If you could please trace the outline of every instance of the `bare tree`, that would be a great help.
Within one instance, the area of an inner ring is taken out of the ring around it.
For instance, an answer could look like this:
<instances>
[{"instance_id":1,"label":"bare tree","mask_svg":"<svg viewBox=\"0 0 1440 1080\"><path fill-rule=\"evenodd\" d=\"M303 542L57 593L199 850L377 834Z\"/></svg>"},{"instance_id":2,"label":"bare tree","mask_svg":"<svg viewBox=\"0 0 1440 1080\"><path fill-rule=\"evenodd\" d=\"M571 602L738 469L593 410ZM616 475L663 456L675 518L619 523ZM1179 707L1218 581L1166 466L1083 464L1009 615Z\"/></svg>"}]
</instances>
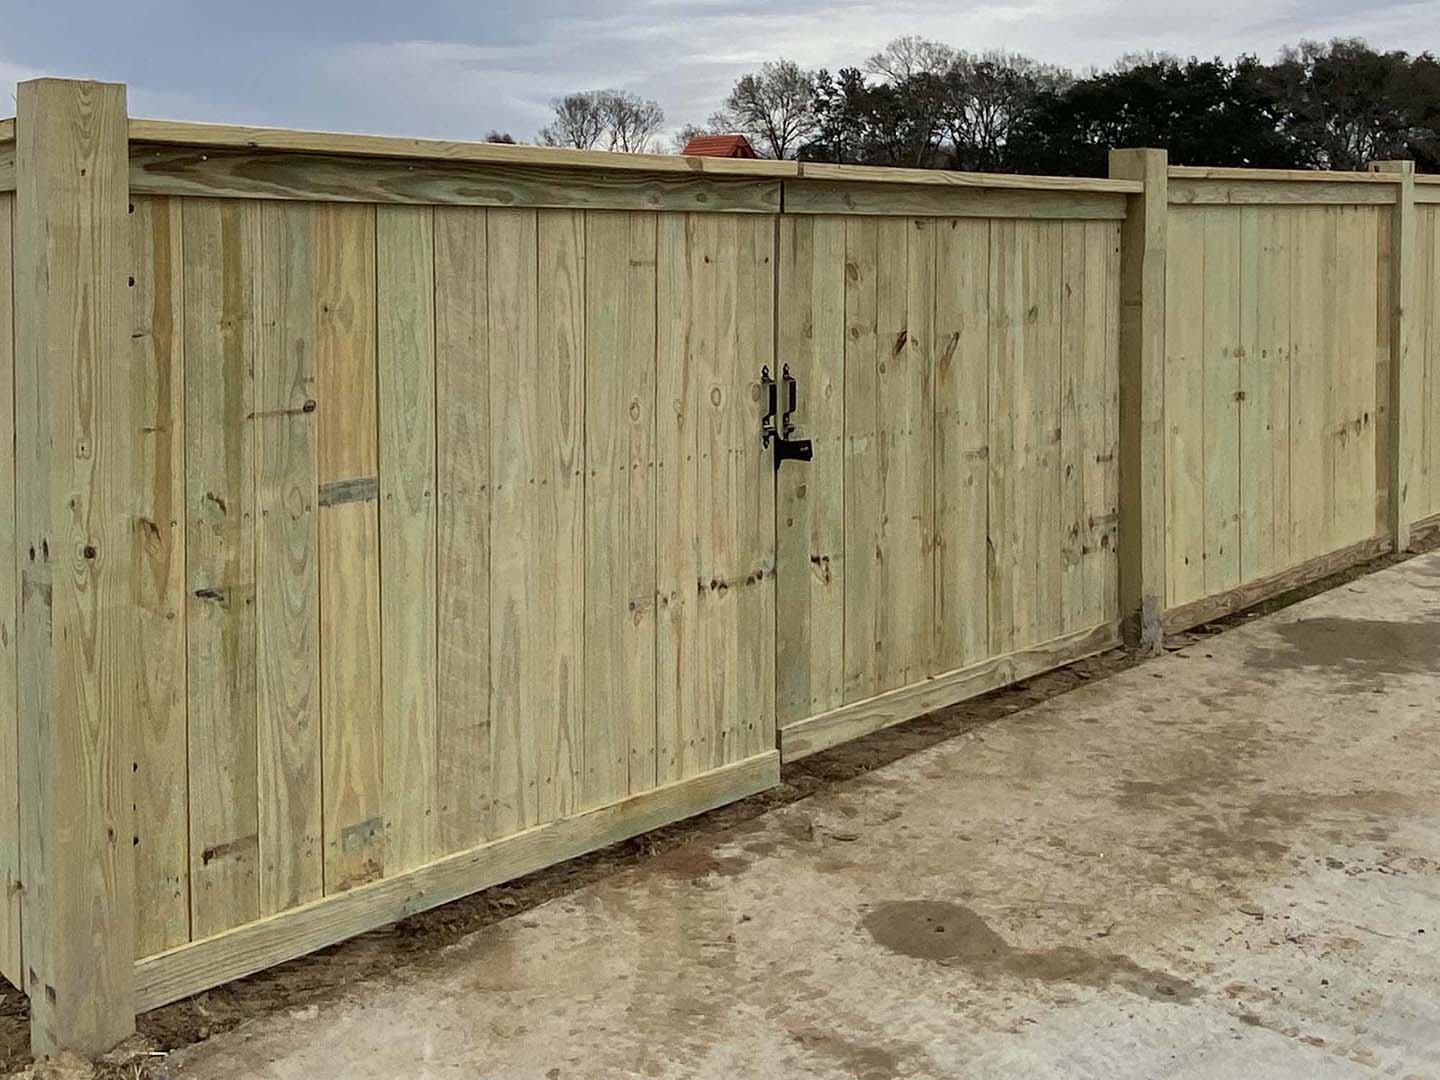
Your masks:
<instances>
[{"instance_id":1,"label":"bare tree","mask_svg":"<svg viewBox=\"0 0 1440 1080\"><path fill-rule=\"evenodd\" d=\"M816 124L814 95L815 76L792 61L782 59L764 64L759 72L744 75L736 84L727 100L726 107L738 130L749 137L759 153L776 159L793 156L814 133Z\"/></svg>"},{"instance_id":2,"label":"bare tree","mask_svg":"<svg viewBox=\"0 0 1440 1080\"><path fill-rule=\"evenodd\" d=\"M545 146L581 149L592 149L599 143L605 131L605 124L601 101L602 92L582 91L552 100L551 104L556 118L538 133L541 141Z\"/></svg>"},{"instance_id":3,"label":"bare tree","mask_svg":"<svg viewBox=\"0 0 1440 1080\"><path fill-rule=\"evenodd\" d=\"M872 55L866 62L866 70L893 84L901 84L918 75L943 76L956 64L957 52L951 46L915 35L905 35L892 40L879 52Z\"/></svg>"},{"instance_id":4,"label":"bare tree","mask_svg":"<svg viewBox=\"0 0 1440 1080\"><path fill-rule=\"evenodd\" d=\"M664 123L664 113L658 102L624 91L604 91L599 95L601 116L609 142L609 149L627 153L645 153Z\"/></svg>"},{"instance_id":5,"label":"bare tree","mask_svg":"<svg viewBox=\"0 0 1440 1080\"><path fill-rule=\"evenodd\" d=\"M710 116L705 124L686 124L675 133L672 140L674 153L683 153L685 148L692 139L698 136L735 133L737 129L734 119L722 111L717 111Z\"/></svg>"}]
</instances>

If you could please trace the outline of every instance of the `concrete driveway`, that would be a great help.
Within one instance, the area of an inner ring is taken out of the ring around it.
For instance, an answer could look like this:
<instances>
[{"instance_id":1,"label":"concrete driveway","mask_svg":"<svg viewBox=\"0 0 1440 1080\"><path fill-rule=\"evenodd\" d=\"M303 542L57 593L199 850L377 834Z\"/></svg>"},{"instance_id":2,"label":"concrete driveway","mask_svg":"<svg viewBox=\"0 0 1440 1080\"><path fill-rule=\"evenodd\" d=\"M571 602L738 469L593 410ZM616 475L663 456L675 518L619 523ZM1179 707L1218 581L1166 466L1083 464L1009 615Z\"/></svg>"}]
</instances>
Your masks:
<instances>
[{"instance_id":1,"label":"concrete driveway","mask_svg":"<svg viewBox=\"0 0 1440 1080\"><path fill-rule=\"evenodd\" d=\"M591 885L469 937L427 968L357 985L339 1001L254 1022L172 1056L163 1074L194 1077L719 1077L985 1077L1440 1076L1440 553L1399 565L1058 698Z\"/></svg>"}]
</instances>

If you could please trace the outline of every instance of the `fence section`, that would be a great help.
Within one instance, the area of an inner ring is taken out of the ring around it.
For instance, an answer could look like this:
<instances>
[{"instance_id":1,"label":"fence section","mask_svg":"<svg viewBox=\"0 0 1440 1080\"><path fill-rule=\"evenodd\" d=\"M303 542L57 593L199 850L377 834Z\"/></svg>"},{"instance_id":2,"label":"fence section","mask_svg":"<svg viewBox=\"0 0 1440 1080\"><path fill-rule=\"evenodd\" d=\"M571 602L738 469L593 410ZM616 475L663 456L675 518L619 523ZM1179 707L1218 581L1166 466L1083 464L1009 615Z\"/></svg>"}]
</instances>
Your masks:
<instances>
[{"instance_id":1,"label":"fence section","mask_svg":"<svg viewBox=\"0 0 1440 1080\"><path fill-rule=\"evenodd\" d=\"M931 217L890 216L878 199L867 213L807 215L802 183L781 226L781 354L806 388L799 420L820 446L814 466L780 474L780 712L783 754L796 757L1114 643L1119 622L1116 583L1119 223L1125 196L1080 194L1075 204L1047 205L1014 192L1008 207L984 207L983 216L954 217L938 199Z\"/></svg>"},{"instance_id":2,"label":"fence section","mask_svg":"<svg viewBox=\"0 0 1440 1080\"><path fill-rule=\"evenodd\" d=\"M123 88L42 80L22 88L19 122L0 124L0 402L0 506L1 559L0 702L0 772L20 795L0 801L0 972L32 994L35 1049L105 1050L146 1009L777 783L781 754L795 758L1111 646L1124 616L1142 644L1440 525L1440 189L1399 166L1377 177L1167 169L1161 151L1117 151L1112 180L1010 177L565 152L131 121L126 147ZM778 465L759 437L770 403L764 369L797 380L796 434L814 440L814 461Z\"/></svg>"},{"instance_id":3,"label":"fence section","mask_svg":"<svg viewBox=\"0 0 1440 1080\"><path fill-rule=\"evenodd\" d=\"M1411 347L1416 352L1421 386L1419 452L1412 498L1417 518L1432 520L1427 523L1431 532L1440 525L1435 519L1440 518L1440 182L1440 178L1416 178L1416 217L1414 316Z\"/></svg>"},{"instance_id":4,"label":"fence section","mask_svg":"<svg viewBox=\"0 0 1440 1080\"><path fill-rule=\"evenodd\" d=\"M760 214L404 206L137 195L131 223L138 268L135 336L146 409L145 686L137 779L138 958L153 957L567 818L729 769L729 798L775 779L773 477L759 444L758 354L770 355L774 314L774 217ZM184 986L184 951L142 970L141 1000L153 1002Z\"/></svg>"},{"instance_id":5,"label":"fence section","mask_svg":"<svg viewBox=\"0 0 1440 1080\"><path fill-rule=\"evenodd\" d=\"M1388 541L1390 223L1397 187L1389 177L1364 174L1340 180L1252 179L1174 168L1170 177L1165 324L1165 486L1167 622L1175 628L1211 617L1211 600L1302 567L1330 567L1377 553Z\"/></svg>"}]
</instances>

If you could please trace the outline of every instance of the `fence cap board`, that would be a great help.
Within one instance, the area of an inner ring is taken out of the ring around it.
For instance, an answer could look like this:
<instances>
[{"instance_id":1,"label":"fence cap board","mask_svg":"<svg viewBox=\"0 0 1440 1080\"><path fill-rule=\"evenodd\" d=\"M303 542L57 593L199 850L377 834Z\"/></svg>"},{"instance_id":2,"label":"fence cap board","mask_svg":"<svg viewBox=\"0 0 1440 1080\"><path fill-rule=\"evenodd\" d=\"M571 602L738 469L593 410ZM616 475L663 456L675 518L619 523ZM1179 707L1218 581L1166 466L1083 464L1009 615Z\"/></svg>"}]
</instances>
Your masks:
<instances>
[{"instance_id":1,"label":"fence cap board","mask_svg":"<svg viewBox=\"0 0 1440 1080\"><path fill-rule=\"evenodd\" d=\"M1169 166L1169 178L1185 180L1250 181L1325 182L1396 184L1400 182L1398 174L1336 171L1190 166Z\"/></svg>"},{"instance_id":2,"label":"fence cap board","mask_svg":"<svg viewBox=\"0 0 1440 1080\"><path fill-rule=\"evenodd\" d=\"M586 170L687 174L774 179L804 178L871 183L1023 190L1140 193L1140 182L1097 178L1043 177L785 161L732 159L659 154L634 154L398 137L301 131L286 129L131 119L129 132L132 143L198 148L237 149L494 165L509 165Z\"/></svg>"}]
</instances>

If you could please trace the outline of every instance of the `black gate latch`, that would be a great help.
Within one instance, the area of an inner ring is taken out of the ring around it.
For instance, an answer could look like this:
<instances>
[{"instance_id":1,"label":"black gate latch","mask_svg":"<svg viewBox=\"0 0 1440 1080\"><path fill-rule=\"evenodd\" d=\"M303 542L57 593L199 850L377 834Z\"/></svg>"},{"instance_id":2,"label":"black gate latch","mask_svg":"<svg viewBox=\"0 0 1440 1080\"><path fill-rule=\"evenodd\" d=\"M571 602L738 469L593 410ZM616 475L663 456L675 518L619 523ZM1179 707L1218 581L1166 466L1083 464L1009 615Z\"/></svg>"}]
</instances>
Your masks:
<instances>
[{"instance_id":1,"label":"black gate latch","mask_svg":"<svg viewBox=\"0 0 1440 1080\"><path fill-rule=\"evenodd\" d=\"M774 465L777 471L784 460L791 460L807 462L813 460L813 445L810 439L794 439L795 427L792 417L798 402L797 383L786 363L782 371L782 380L785 386L787 403L777 432L776 421L778 385L771 375L768 366L762 368L761 382L768 395L768 411L762 419L762 447L775 446Z\"/></svg>"}]
</instances>

